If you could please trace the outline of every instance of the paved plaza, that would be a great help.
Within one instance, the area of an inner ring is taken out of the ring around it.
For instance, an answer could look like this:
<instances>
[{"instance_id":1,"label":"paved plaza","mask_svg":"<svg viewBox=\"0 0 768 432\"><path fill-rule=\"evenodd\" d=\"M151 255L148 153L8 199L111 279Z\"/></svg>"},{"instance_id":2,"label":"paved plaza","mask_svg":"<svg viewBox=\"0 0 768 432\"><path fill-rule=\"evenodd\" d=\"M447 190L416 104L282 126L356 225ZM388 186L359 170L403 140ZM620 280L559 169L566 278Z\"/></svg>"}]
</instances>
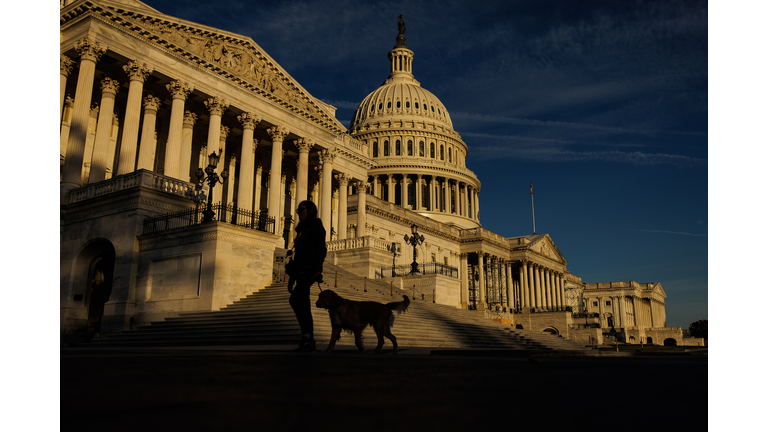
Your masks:
<instances>
[{"instance_id":1,"label":"paved plaza","mask_svg":"<svg viewBox=\"0 0 768 432\"><path fill-rule=\"evenodd\" d=\"M562 427L572 430L703 430L707 429L707 352L663 356L577 357L546 355L512 356L505 352L444 352L422 348L403 348L396 357L387 349L381 355L357 354L351 346L341 346L333 353L295 353L276 347L249 347L122 349L61 348L61 429L128 431L181 430L235 431L242 430L280 431L284 430L447 431L534 427L543 431Z\"/></svg>"}]
</instances>

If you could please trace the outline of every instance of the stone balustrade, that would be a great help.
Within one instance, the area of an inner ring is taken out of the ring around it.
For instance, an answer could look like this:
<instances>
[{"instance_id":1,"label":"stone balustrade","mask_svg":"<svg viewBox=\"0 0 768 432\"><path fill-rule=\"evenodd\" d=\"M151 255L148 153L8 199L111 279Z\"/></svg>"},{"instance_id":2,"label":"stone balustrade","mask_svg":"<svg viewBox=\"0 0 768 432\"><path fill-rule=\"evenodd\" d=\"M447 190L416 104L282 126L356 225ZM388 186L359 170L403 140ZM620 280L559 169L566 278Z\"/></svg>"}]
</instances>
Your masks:
<instances>
[{"instance_id":1,"label":"stone balustrade","mask_svg":"<svg viewBox=\"0 0 768 432\"><path fill-rule=\"evenodd\" d=\"M194 184L155 173L145 169L141 169L136 171L110 179L95 183L71 190L69 193L69 203L71 204L92 198L109 194L122 190L138 187L144 187L180 196L186 196L190 191L194 191Z\"/></svg>"}]
</instances>

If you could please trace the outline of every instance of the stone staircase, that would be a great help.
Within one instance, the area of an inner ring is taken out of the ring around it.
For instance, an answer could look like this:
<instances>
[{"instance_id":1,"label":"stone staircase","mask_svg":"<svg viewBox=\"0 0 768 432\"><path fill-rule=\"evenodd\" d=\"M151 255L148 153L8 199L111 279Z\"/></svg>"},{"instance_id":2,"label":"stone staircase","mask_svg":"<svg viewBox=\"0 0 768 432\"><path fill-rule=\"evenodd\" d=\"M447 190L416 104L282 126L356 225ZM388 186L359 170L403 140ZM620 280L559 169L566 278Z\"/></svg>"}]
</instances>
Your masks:
<instances>
[{"instance_id":1,"label":"stone staircase","mask_svg":"<svg viewBox=\"0 0 768 432\"><path fill-rule=\"evenodd\" d=\"M178 316L92 341L92 345L105 346L195 346L226 345L296 345L299 339L300 329L288 301L287 283L276 283L237 301L218 311L210 312L184 312ZM548 333L513 329L488 319L479 313L461 310L454 307L426 302L418 298L411 301L408 311L396 316L392 330L400 347L418 347L521 350L554 350L585 351L583 346ZM325 281L321 289L332 289L343 297L352 300L366 300L384 303L399 301L411 292L391 288L386 279L366 280L327 262L324 266ZM313 307L321 288L314 284L310 296L318 349L325 349L330 337L331 327L327 310ZM376 346L376 333L369 327L363 332L366 349L370 351ZM354 335L342 332L339 345L354 345ZM391 342L385 338L384 351L391 350Z\"/></svg>"}]
</instances>

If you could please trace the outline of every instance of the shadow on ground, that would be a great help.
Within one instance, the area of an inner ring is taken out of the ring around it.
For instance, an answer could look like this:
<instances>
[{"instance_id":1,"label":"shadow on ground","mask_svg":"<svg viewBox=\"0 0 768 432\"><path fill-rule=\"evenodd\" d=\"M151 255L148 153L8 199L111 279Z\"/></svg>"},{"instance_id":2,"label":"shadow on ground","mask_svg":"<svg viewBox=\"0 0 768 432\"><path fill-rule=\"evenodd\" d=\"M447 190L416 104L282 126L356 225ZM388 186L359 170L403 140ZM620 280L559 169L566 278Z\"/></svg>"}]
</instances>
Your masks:
<instances>
[{"instance_id":1,"label":"shadow on ground","mask_svg":"<svg viewBox=\"0 0 768 432\"><path fill-rule=\"evenodd\" d=\"M408 355L406 348L394 357L389 349L377 356L342 349L331 354L310 353L302 354L282 351L107 349L64 348L61 352L61 429L127 431L182 430L186 431L249 430L276 431L312 430L417 431L458 431L502 427L513 429L532 427L542 430L563 427L573 430L704 430L707 426L707 357L623 358L565 358L561 357L505 358L460 356Z\"/></svg>"}]
</instances>

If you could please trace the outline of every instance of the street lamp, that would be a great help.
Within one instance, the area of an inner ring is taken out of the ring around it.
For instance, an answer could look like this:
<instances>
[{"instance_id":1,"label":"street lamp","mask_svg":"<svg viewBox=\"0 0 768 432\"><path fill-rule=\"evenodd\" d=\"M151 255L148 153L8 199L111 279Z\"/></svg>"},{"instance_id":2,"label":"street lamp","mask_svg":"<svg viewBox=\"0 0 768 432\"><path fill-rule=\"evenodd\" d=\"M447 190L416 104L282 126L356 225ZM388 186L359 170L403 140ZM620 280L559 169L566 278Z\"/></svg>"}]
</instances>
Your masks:
<instances>
[{"instance_id":1,"label":"street lamp","mask_svg":"<svg viewBox=\"0 0 768 432\"><path fill-rule=\"evenodd\" d=\"M424 242L424 236L417 233L417 227L414 223L411 227L412 236L405 235L404 238L406 244L412 244L414 251L413 255L412 270L410 274L419 273L418 264L416 260L416 247Z\"/></svg>"},{"instance_id":2,"label":"street lamp","mask_svg":"<svg viewBox=\"0 0 768 432\"><path fill-rule=\"evenodd\" d=\"M228 172L226 169L221 172L221 179L215 171L220 159L222 153L221 148L218 156L214 150L208 157L209 164L205 169L199 168L196 170L195 175L198 180L198 184L196 187L196 191L199 187L202 193L202 184L207 180L209 187L209 189L207 209L203 213L203 222L213 222L214 212L212 208L213 188L217 183L224 183L228 177ZM205 198L204 193L203 195L203 201Z\"/></svg>"}]
</instances>

